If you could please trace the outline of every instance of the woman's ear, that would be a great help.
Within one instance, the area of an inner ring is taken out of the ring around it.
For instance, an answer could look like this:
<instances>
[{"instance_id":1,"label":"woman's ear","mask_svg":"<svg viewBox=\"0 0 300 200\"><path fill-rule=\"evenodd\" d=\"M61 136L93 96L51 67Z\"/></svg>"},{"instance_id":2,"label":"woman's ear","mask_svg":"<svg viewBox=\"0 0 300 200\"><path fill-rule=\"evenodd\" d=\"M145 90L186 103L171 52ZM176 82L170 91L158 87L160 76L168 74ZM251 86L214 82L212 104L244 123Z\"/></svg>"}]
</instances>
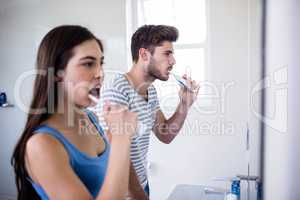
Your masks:
<instances>
[{"instance_id":1,"label":"woman's ear","mask_svg":"<svg viewBox=\"0 0 300 200\"><path fill-rule=\"evenodd\" d=\"M55 80L57 82L62 81L64 76L64 70L60 70L56 73Z\"/></svg>"},{"instance_id":2,"label":"woman's ear","mask_svg":"<svg viewBox=\"0 0 300 200\"><path fill-rule=\"evenodd\" d=\"M56 75L54 80L56 81L54 82L58 82L62 81L62 78L57 76Z\"/></svg>"}]
</instances>

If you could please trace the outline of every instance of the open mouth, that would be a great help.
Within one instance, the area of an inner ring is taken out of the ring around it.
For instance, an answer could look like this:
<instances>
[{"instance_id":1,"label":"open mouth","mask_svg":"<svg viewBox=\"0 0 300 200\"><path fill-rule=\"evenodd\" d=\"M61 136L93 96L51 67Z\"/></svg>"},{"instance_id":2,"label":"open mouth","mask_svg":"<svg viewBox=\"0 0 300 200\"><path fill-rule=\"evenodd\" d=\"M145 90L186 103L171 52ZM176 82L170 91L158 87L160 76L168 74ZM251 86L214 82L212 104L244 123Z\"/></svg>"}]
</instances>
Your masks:
<instances>
[{"instance_id":1,"label":"open mouth","mask_svg":"<svg viewBox=\"0 0 300 200\"><path fill-rule=\"evenodd\" d=\"M93 88L89 91L89 94L97 98L101 97L100 96L100 86L97 86Z\"/></svg>"}]
</instances>

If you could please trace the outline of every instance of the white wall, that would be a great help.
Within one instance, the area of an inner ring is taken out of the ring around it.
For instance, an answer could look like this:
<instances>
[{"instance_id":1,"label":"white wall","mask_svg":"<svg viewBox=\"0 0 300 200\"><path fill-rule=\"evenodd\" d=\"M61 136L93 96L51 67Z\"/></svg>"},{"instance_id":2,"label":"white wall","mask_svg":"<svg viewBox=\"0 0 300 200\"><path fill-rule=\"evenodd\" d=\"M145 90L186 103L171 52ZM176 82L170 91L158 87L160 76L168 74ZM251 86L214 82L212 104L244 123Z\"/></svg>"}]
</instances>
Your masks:
<instances>
[{"instance_id":1,"label":"white wall","mask_svg":"<svg viewBox=\"0 0 300 200\"><path fill-rule=\"evenodd\" d=\"M294 200L299 199L300 193L299 188L300 184L299 177L299 172L300 164L299 160L300 152L299 143L300 139L299 132L299 81L300 83L299 74L300 73L299 66L300 62L299 55L300 46L299 37L300 33L299 18L300 1L295 0L267 0L266 31L266 74L271 77L270 83L271 87L267 89L266 98L266 118L270 120L265 123L265 148L264 171L264 200Z\"/></svg>"},{"instance_id":2,"label":"white wall","mask_svg":"<svg viewBox=\"0 0 300 200\"><path fill-rule=\"evenodd\" d=\"M8 99L15 103L13 92L14 86L17 79L23 72L34 69L34 65L37 47L42 37L52 28L58 25L65 24L79 24L87 27L99 37L104 40L105 50L105 61L111 69L117 69L123 71L127 69L126 63L125 48L126 27L125 20L125 2L121 0L100 1L96 0L84 1L72 0L57 1L59 0L45 1L31 0L27 1L15 0L1 0L0 3L0 67L0 89L7 91ZM0 108L0 131L1 135L0 144L1 148L0 155L1 162L0 167L0 199L6 199L7 196L15 194L14 176L9 161L13 148L24 126L26 114L16 106L12 108ZM27 79L23 84L21 94L25 102L29 103L31 97L32 77Z\"/></svg>"},{"instance_id":3,"label":"white wall","mask_svg":"<svg viewBox=\"0 0 300 200\"><path fill-rule=\"evenodd\" d=\"M211 102L217 112L206 115L200 107L204 99L200 99L195 103L179 136L169 145L161 144L154 136L151 141L150 154L151 167L150 174L150 186L153 199L165 199L177 184L184 184L211 185L222 187L229 187L229 184L212 182L212 178L219 176L234 176L238 174L247 174L247 163L245 147L246 131L246 124L249 120L251 132L251 175L259 175L259 154L260 120L254 115L260 112L260 93L251 94L251 89L256 85L260 78L260 41L261 9L260 0L208 0L209 14L209 30L208 34L209 46L209 62L207 80L216 86L220 95L222 86L233 82L233 86L229 86L224 96L224 106L220 107L222 103L220 98ZM160 100L170 102L161 106L168 116L175 110L176 100L166 97L166 87L162 87L160 93ZM250 199L255 199L254 188L252 184ZM243 198L245 198L245 184L242 185ZM234 125L232 134L226 134L230 132L230 125ZM253 98L253 109L250 103L250 98ZM223 124L225 127L225 135L222 129Z\"/></svg>"}]
</instances>

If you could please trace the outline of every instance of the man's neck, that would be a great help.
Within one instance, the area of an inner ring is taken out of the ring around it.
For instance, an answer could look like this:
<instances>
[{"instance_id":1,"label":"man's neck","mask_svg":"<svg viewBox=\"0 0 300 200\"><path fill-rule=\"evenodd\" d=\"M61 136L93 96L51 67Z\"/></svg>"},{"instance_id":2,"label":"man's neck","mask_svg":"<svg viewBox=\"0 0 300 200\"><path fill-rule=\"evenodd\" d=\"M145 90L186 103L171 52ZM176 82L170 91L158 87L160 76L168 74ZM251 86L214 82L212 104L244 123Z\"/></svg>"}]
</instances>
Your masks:
<instances>
[{"instance_id":1,"label":"man's neck","mask_svg":"<svg viewBox=\"0 0 300 200\"><path fill-rule=\"evenodd\" d=\"M130 83L136 90L139 94L143 96L147 96L147 92L148 88L155 80L155 78L148 74L148 73L144 67L139 65L140 64L135 63L130 70L126 75L127 78Z\"/></svg>"}]
</instances>

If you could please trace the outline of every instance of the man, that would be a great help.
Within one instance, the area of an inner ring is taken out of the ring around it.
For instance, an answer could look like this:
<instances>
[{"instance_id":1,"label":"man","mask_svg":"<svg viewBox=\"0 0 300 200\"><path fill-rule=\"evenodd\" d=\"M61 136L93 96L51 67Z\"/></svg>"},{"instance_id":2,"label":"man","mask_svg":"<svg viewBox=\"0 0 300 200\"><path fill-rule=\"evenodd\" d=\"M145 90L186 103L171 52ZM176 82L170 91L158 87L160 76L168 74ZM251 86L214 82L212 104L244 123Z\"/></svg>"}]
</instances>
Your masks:
<instances>
[{"instance_id":1,"label":"man","mask_svg":"<svg viewBox=\"0 0 300 200\"><path fill-rule=\"evenodd\" d=\"M162 25L144 25L137 30L133 35L131 39L131 48L133 65L129 72L125 74L118 74L112 83L111 87L104 91L102 98L103 101L109 101L124 105L131 111L138 113L139 126L137 134L132 138L131 149L131 160L130 183L129 190L130 196L134 199L148 199L149 193L149 189L147 173L147 156L150 137L150 133L153 131L158 139L162 142L168 144L173 140L180 130L187 115L189 109L195 100L198 93L199 87L185 75L183 78L186 79L188 85L194 89L194 93L182 87L179 93L180 98L180 102L173 116L167 120L160 109L156 91L152 83L157 79L164 81L168 81L172 68L175 63L173 45L172 43L176 41L178 37L178 32L175 27Z\"/></svg>"}]
</instances>

